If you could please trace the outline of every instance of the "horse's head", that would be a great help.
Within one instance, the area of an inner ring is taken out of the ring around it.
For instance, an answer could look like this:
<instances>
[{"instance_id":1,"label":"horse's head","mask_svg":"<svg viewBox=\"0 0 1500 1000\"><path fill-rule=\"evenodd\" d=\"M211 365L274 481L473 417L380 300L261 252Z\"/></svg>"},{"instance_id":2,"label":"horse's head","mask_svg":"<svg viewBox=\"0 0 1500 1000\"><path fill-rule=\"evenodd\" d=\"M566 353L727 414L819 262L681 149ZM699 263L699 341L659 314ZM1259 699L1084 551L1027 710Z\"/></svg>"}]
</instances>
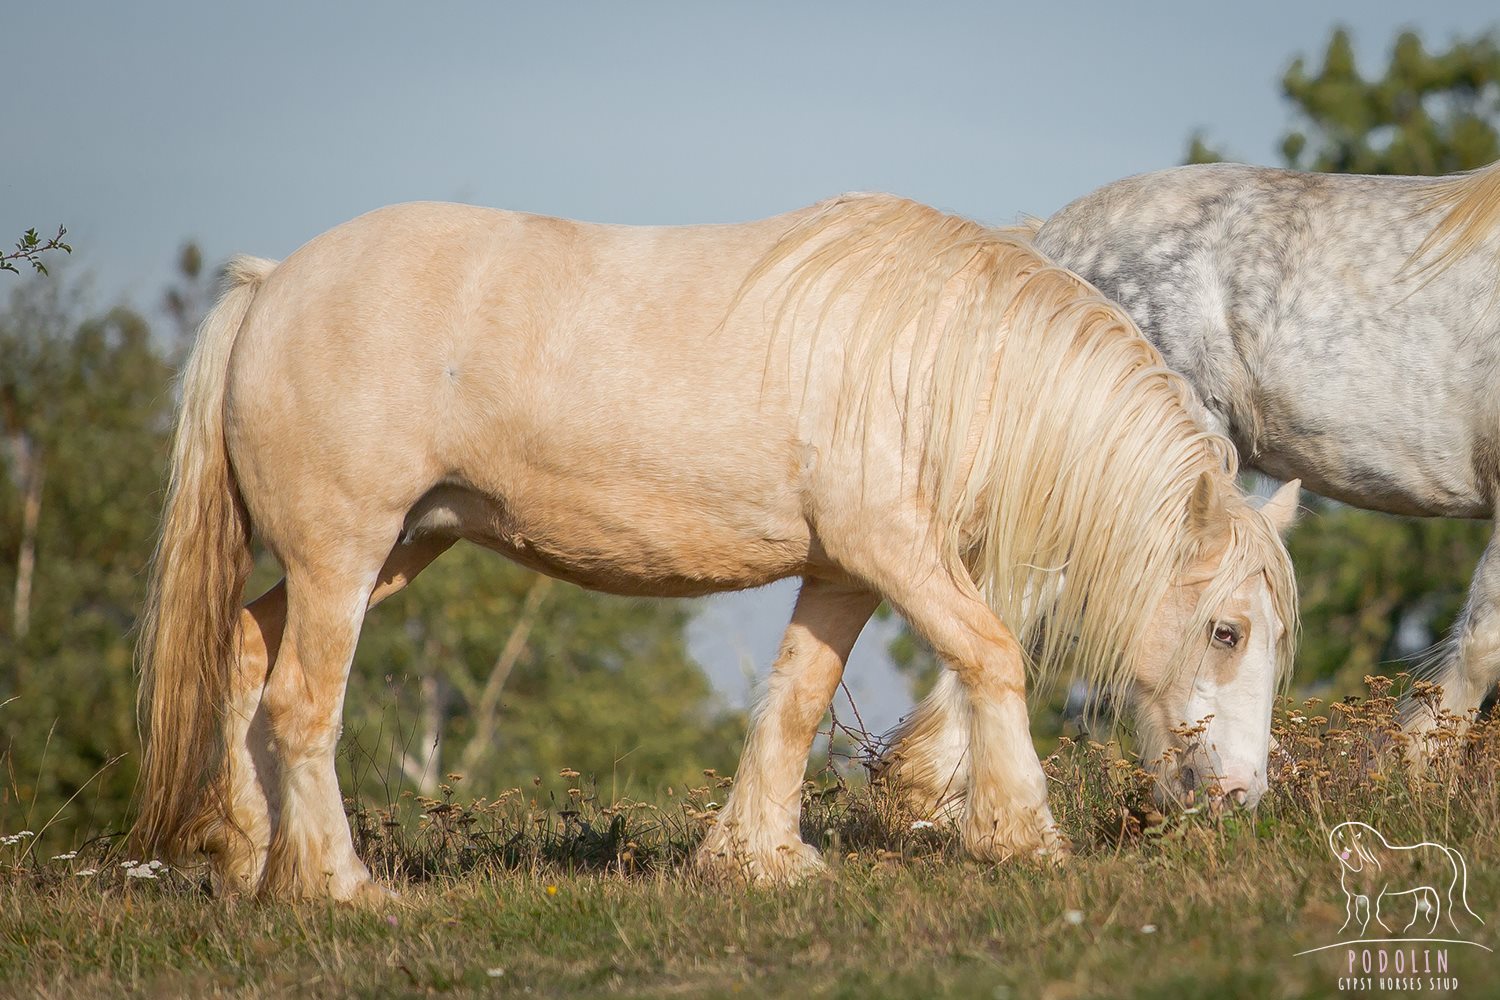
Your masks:
<instances>
[{"instance_id":1,"label":"horse's head","mask_svg":"<svg viewBox=\"0 0 1500 1000\"><path fill-rule=\"evenodd\" d=\"M1142 736L1142 758L1157 761L1157 797L1164 802L1254 807L1266 790L1271 717L1278 677L1289 668L1295 632L1295 585L1289 558L1279 536L1294 522L1299 483L1288 483L1257 511L1233 491L1205 475L1197 483L1188 509L1188 530L1197 540L1192 554L1156 610L1144 653L1138 660L1133 690Z\"/></svg>"},{"instance_id":2,"label":"horse's head","mask_svg":"<svg viewBox=\"0 0 1500 1000\"><path fill-rule=\"evenodd\" d=\"M1354 872L1361 872L1366 865L1374 862L1373 848L1377 839L1383 843L1383 838L1371 827L1364 823L1349 821L1338 825L1329 832L1329 845L1331 851L1344 867Z\"/></svg>"}]
</instances>

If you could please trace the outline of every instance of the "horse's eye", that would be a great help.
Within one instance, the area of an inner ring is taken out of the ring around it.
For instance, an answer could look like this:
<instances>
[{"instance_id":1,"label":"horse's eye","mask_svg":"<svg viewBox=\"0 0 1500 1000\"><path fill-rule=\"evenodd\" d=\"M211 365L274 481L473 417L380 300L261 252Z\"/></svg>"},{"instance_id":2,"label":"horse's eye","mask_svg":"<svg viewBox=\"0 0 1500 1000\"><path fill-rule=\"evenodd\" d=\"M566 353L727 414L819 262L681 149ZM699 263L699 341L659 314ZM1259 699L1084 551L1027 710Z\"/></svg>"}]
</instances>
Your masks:
<instances>
[{"instance_id":1,"label":"horse's eye","mask_svg":"<svg viewBox=\"0 0 1500 1000\"><path fill-rule=\"evenodd\" d=\"M1234 648L1239 642L1241 637L1239 629L1232 625L1224 623L1216 623L1212 629L1212 639L1215 644L1224 648Z\"/></svg>"}]
</instances>

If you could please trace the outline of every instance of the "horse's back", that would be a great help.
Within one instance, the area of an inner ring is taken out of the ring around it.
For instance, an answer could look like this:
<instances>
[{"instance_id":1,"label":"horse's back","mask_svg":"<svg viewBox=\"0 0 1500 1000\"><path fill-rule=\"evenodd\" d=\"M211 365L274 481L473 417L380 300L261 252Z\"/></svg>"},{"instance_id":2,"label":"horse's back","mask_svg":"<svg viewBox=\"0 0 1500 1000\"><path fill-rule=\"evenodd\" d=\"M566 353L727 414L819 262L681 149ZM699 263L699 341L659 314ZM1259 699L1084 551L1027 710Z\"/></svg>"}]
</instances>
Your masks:
<instances>
[{"instance_id":1,"label":"horse's back","mask_svg":"<svg viewBox=\"0 0 1500 1000\"><path fill-rule=\"evenodd\" d=\"M287 258L264 283L239 334L231 369L231 395L238 404L331 424L351 416L373 419L375 407L438 416L444 408L460 410L470 420L500 417L509 400L524 403L530 413L553 391L566 391L568 406L607 403L594 394L640 390L625 377L626 368L648 369L658 385L691 376L698 382L744 385L743 372L730 374L738 359L760 361L764 354L713 338L744 275L774 239L758 238L766 226L654 228L607 226L459 205L419 203L380 209L326 232ZM358 386L371 390L369 397L328 398L332 392ZM720 363L707 371L700 364L707 355Z\"/></svg>"},{"instance_id":2,"label":"horse's back","mask_svg":"<svg viewBox=\"0 0 1500 1000\"><path fill-rule=\"evenodd\" d=\"M1480 304L1494 296L1494 270L1490 260L1466 260L1427 283L1411 275L1409 263L1439 216L1424 202L1430 179L1305 173L1232 164L1180 167L1121 180L1060 209L1037 233L1038 248L1079 273L1125 307L1173 368L1187 375L1251 462L1282 478L1301 477L1318 492L1354 503L1404 513L1486 514L1493 499L1498 424L1490 371L1500 356Z\"/></svg>"},{"instance_id":3,"label":"horse's back","mask_svg":"<svg viewBox=\"0 0 1500 1000\"><path fill-rule=\"evenodd\" d=\"M242 490L258 524L276 522L277 511L326 506L408 512L436 488L467 490L474 502L454 502L465 534L546 568L655 561L665 578L652 587L685 591L721 575L745 536L775 535L755 583L787 571L791 553L807 547L795 491L795 422L776 381L763 379L767 347L762 324L723 325L744 276L792 222L784 218L739 226L643 227L605 226L467 206L423 203L381 209L323 234L286 259L267 279L241 329L230 370L227 435ZM630 589L636 584L577 571L570 579L608 589ZM679 559L669 541L695 535L702 555Z\"/></svg>"},{"instance_id":4,"label":"horse's back","mask_svg":"<svg viewBox=\"0 0 1500 1000\"><path fill-rule=\"evenodd\" d=\"M1180 350L1176 327L1209 325L1225 337L1256 338L1269 328L1300 320L1331 338L1399 305L1413 288L1397 288L1397 279L1435 221L1414 208L1425 179L1319 174L1224 163L1180 167L1132 177L1107 185L1067 205L1044 223L1036 238L1038 249L1081 274L1127 309L1152 339ZM1374 324L1367 324L1366 337L1377 336Z\"/></svg>"}]
</instances>

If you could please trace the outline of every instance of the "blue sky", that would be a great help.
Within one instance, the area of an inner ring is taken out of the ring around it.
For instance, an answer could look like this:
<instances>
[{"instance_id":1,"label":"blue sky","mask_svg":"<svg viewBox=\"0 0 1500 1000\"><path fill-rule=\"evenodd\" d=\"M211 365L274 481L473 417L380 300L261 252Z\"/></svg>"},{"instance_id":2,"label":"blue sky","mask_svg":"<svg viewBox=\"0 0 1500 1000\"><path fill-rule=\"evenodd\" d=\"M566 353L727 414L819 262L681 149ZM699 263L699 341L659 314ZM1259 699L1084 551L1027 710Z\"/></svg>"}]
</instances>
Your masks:
<instances>
[{"instance_id":1,"label":"blue sky","mask_svg":"<svg viewBox=\"0 0 1500 1000\"><path fill-rule=\"evenodd\" d=\"M1291 115L1279 98L1278 79L1296 53L1318 58L1334 23L1350 27L1365 68L1373 72L1401 27L1416 27L1432 47L1500 24L1493 2L1155 3L584 3L96 3L9 4L0 16L0 64L8 68L0 110L0 240L65 222L77 251L61 276L88 282L97 305L123 298L148 309L157 303L182 240L197 239L213 262L239 250L279 258L327 227L382 204L415 199L457 200L600 221L655 224L741 220L770 215L846 190L890 190L994 223L1048 213L1103 182L1179 162L1195 128L1240 160L1272 164ZM792 587L711 602L693 632L694 647L729 698L742 703L748 690L739 666L748 659L763 673L788 612ZM848 680L870 725L886 726L905 705L905 691L881 663L879 636L865 636Z\"/></svg>"}]
</instances>

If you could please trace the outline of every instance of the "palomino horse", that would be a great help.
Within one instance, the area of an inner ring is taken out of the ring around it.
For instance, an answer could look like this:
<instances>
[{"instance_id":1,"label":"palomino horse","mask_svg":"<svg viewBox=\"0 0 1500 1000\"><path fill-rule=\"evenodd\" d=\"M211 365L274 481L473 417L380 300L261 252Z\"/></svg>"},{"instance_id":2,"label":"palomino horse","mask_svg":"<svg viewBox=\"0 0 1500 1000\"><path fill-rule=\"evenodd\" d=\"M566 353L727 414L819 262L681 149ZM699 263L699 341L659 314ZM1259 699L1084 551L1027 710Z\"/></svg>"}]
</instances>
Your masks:
<instances>
[{"instance_id":1,"label":"palomino horse","mask_svg":"<svg viewBox=\"0 0 1500 1000\"><path fill-rule=\"evenodd\" d=\"M1043 672L1075 658L1098 680L1131 684L1153 733L1210 714L1231 774L1264 770L1274 678L1289 666L1296 620L1293 572L1277 532L1295 509L1294 489L1260 512L1238 491L1231 443L1200 428L1191 393L1115 306L1015 237L890 196L850 196L755 224L624 229L441 203L378 210L316 238L280 264L242 257L230 265L228 290L204 323L185 373L169 500L142 635L145 742L139 841L154 854L208 853L222 888L341 899L379 894L352 846L334 770L342 700L362 617L460 537L582 586L633 595L697 595L801 576L804 584L744 750L735 785L701 851L701 861L767 880L795 877L820 863L799 835L800 786L810 745L859 631L884 597L943 655L969 694L976 763L970 770L962 842L976 856L993 859L1062 849L1027 726L1024 650L1035 647ZM282 585L240 610L253 531L286 569ZM1049 593L1047 628L1023 603L1025 593Z\"/></svg>"},{"instance_id":2,"label":"palomino horse","mask_svg":"<svg viewBox=\"0 0 1500 1000\"><path fill-rule=\"evenodd\" d=\"M1492 518L1500 493L1500 167L1500 162L1480 171L1443 178L1324 175L1228 164L1180 167L1107 184L1060 210L1036 232L1035 246L1124 306L1171 367L1187 377L1205 404L1212 426L1232 437L1244 462L1278 478L1296 477L1316 492L1360 507L1408 515ZM1461 717L1476 707L1500 677L1500 542L1491 541L1477 570L1465 612L1433 670L1443 689L1441 707ZM931 810L947 799L964 774L962 692L945 679L892 737L904 741L902 773L914 805ZM1437 716L1410 706L1407 725L1420 732L1431 728Z\"/></svg>"}]
</instances>

